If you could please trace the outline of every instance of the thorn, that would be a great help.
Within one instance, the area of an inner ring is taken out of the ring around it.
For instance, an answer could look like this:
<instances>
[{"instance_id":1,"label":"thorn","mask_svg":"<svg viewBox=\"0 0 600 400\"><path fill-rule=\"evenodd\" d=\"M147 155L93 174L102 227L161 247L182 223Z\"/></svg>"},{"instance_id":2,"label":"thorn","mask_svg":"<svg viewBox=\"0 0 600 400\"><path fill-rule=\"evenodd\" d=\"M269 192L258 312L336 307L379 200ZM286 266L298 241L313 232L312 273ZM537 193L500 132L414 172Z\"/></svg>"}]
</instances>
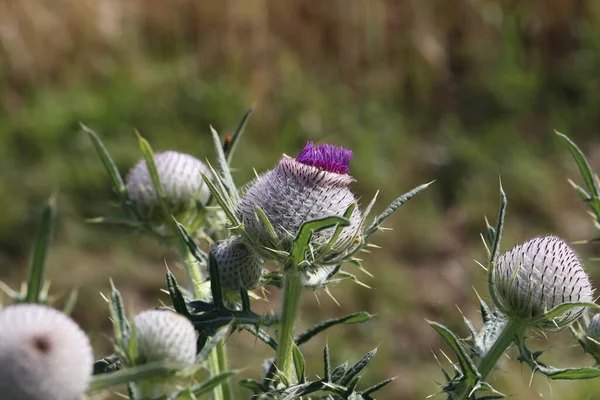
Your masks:
<instances>
[{"instance_id":1,"label":"thorn","mask_svg":"<svg viewBox=\"0 0 600 400\"><path fill-rule=\"evenodd\" d=\"M488 257L491 253L488 246L483 234L484 233L480 233L480 236L482 240L484 246L488 255ZM488 223L487 221L487 217L486 219L486 223Z\"/></svg>"},{"instance_id":2,"label":"thorn","mask_svg":"<svg viewBox=\"0 0 600 400\"><path fill-rule=\"evenodd\" d=\"M337 301L330 291L328 287L327 286L324 290L329 296L337 305L339 307L341 307L340 303Z\"/></svg>"},{"instance_id":3,"label":"thorn","mask_svg":"<svg viewBox=\"0 0 600 400\"><path fill-rule=\"evenodd\" d=\"M485 271L487 272L488 271L487 267L486 267L481 263L478 261L474 259L474 262L478 265Z\"/></svg>"}]
</instances>

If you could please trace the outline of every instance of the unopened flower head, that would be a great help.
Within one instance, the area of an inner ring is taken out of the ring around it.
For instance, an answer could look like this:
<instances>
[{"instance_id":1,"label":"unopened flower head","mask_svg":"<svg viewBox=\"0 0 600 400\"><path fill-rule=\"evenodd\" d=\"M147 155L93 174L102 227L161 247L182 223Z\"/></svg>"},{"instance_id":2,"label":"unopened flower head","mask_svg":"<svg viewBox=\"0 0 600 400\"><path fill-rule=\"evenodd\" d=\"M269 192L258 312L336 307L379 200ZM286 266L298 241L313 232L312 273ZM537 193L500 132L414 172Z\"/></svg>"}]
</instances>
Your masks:
<instances>
[{"instance_id":1,"label":"unopened flower head","mask_svg":"<svg viewBox=\"0 0 600 400\"><path fill-rule=\"evenodd\" d=\"M45 306L33 304L19 304L6 307L0 311L0 398L10 400L70 400L81 399L86 391L92 376L93 354L89 339L76 323L63 313Z\"/></svg>"},{"instance_id":2,"label":"unopened flower head","mask_svg":"<svg viewBox=\"0 0 600 400\"><path fill-rule=\"evenodd\" d=\"M173 151L166 151L154 154L154 159L160 181L165 191L165 197L171 214L175 214L196 208L196 203L204 203L208 200L210 193L200 173L210 176L210 172L207 166L201 161L190 155ZM148 213L154 210L160 213L160 204L145 160L141 160L132 168L127 176L127 188L129 199L144 213Z\"/></svg>"},{"instance_id":3,"label":"unopened flower head","mask_svg":"<svg viewBox=\"0 0 600 400\"><path fill-rule=\"evenodd\" d=\"M231 236L231 237L215 245L211 250L217 262L222 288L226 290L235 292L239 292L240 288L243 287L247 290L255 289L259 285L264 269L264 261L249 248L244 242L242 236Z\"/></svg>"},{"instance_id":4,"label":"unopened flower head","mask_svg":"<svg viewBox=\"0 0 600 400\"><path fill-rule=\"evenodd\" d=\"M496 259L491 280L490 290L499 310L510 318L539 323L540 328L551 330L561 329L576 320L582 313L583 307L572 308L550 321L542 319L545 313L564 303L593 302L593 290L588 276L583 267L577 254L564 240L554 236L547 236L532 239L503 254Z\"/></svg>"},{"instance_id":5,"label":"unopened flower head","mask_svg":"<svg viewBox=\"0 0 600 400\"><path fill-rule=\"evenodd\" d=\"M310 141L295 159L284 154L276 167L257 178L246 191L238 208L238 213L246 229L258 237L261 243L266 243L283 250L289 250L290 243L303 223L312 220L332 216L342 216L350 206L357 203L357 199L348 187L354 180L349 174L349 163L352 157L352 151L330 145L316 146ZM357 206L350 217L351 225L343 229L337 241L339 247L349 246L360 230L362 218ZM256 213L257 206L263 210L268 218L278 239L278 243L274 243L269 232ZM324 244L332 237L333 229L328 229L317 233L313 237L313 243Z\"/></svg>"},{"instance_id":6,"label":"unopened flower head","mask_svg":"<svg viewBox=\"0 0 600 400\"><path fill-rule=\"evenodd\" d=\"M587 328L587 335L596 341L600 344L600 314L595 314Z\"/></svg>"},{"instance_id":7,"label":"unopened flower head","mask_svg":"<svg viewBox=\"0 0 600 400\"><path fill-rule=\"evenodd\" d=\"M173 362L182 368L188 367L194 364L196 353L196 337L194 328L190 321L185 317L172 311L164 310L149 310L138 314L134 319L134 323L136 331L138 358L135 364L143 364L155 361L168 361Z\"/></svg>"}]
</instances>

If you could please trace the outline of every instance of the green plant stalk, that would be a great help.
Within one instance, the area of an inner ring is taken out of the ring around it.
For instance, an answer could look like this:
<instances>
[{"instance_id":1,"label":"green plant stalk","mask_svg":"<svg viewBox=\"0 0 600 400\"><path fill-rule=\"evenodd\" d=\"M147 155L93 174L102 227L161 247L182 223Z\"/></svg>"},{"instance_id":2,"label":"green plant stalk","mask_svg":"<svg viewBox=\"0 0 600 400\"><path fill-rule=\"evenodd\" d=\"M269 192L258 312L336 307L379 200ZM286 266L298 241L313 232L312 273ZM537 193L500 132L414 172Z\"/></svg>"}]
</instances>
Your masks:
<instances>
[{"instance_id":1,"label":"green plant stalk","mask_svg":"<svg viewBox=\"0 0 600 400\"><path fill-rule=\"evenodd\" d=\"M206 300L207 294L202 288L203 277L199 268L196 268L196 261L195 259L185 244L181 243L180 250L184 263L184 267L191 285L193 294L195 298ZM208 365L211 376L217 376L222 372L228 370L227 365L227 358L224 340L221 340L215 348L210 354L208 358ZM214 400L232 400L232 394L229 381L225 380L213 390L213 396Z\"/></svg>"},{"instance_id":2,"label":"green plant stalk","mask_svg":"<svg viewBox=\"0 0 600 400\"><path fill-rule=\"evenodd\" d=\"M284 375L288 382L293 382L297 381L294 369L293 354L293 349L295 333L295 327L298 314L301 296L303 287L301 279L302 277L301 273L294 265L293 268L289 268L284 277L285 281L281 319L279 330L279 342L276 360L276 365L280 373Z\"/></svg>"},{"instance_id":3,"label":"green plant stalk","mask_svg":"<svg viewBox=\"0 0 600 400\"><path fill-rule=\"evenodd\" d=\"M494 344L481 360L478 367L478 370L481 375L481 379L484 380L494 368L500 358L514 341L515 336L522 337L526 329L527 325L521 321L513 320L509 320L507 324L499 336Z\"/></svg>"}]
</instances>

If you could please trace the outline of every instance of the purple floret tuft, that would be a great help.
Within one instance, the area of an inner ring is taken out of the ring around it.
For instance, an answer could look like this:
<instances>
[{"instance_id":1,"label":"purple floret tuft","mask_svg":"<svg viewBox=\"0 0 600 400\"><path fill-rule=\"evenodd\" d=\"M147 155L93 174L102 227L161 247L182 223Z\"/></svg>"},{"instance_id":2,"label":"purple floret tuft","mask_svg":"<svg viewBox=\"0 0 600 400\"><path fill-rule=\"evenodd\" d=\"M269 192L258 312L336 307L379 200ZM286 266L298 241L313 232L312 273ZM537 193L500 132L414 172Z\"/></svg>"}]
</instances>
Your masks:
<instances>
[{"instance_id":1,"label":"purple floret tuft","mask_svg":"<svg viewBox=\"0 0 600 400\"><path fill-rule=\"evenodd\" d=\"M340 146L339 147L332 145L326 144L315 146L313 142L308 142L302 151L297 155L296 160L303 164L317 167L327 171L342 174L349 174L349 164L353 155L352 151Z\"/></svg>"}]
</instances>

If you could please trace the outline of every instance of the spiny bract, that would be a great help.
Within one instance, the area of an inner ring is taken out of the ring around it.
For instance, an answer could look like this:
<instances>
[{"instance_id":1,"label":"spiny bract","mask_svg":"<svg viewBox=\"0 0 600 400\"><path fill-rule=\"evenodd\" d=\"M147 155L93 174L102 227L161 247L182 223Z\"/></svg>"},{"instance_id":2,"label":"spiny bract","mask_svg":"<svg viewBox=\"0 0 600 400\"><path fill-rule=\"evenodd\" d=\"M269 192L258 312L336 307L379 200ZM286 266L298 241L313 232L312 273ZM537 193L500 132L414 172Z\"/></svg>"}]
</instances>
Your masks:
<instances>
[{"instance_id":1,"label":"spiny bract","mask_svg":"<svg viewBox=\"0 0 600 400\"><path fill-rule=\"evenodd\" d=\"M194 328L190 321L183 316L174 312L166 310L149 310L138 314L134 319L134 323L136 331L138 358L135 364L142 364L155 361L171 361L183 368L194 364L196 352L196 336Z\"/></svg>"},{"instance_id":2,"label":"spiny bract","mask_svg":"<svg viewBox=\"0 0 600 400\"><path fill-rule=\"evenodd\" d=\"M543 316L547 312L564 303L580 302L593 303L593 290L588 276L583 267L577 254L564 240L555 236L546 236L532 239L521 245L517 245L510 251L503 254L496 259L491 281L490 289L499 309L510 318L514 318L526 321L530 321ZM546 321L540 324L541 329L553 330L562 329L578 318L583 310L583 306L570 309L551 321Z\"/></svg>"},{"instance_id":3,"label":"spiny bract","mask_svg":"<svg viewBox=\"0 0 600 400\"><path fill-rule=\"evenodd\" d=\"M203 162L190 155L173 151L166 151L154 154L154 159L159 177L165 192L165 197L172 213L176 213L195 206L196 202L205 203L209 197L210 193L200 173L210 176L210 170ZM141 160L131 169L126 178L128 195L131 201L140 207L151 208L159 208L159 201L145 160Z\"/></svg>"},{"instance_id":4,"label":"spiny bract","mask_svg":"<svg viewBox=\"0 0 600 400\"><path fill-rule=\"evenodd\" d=\"M6 307L0 311L0 398L7 400L72 400L81 399L86 391L92 376L93 354L89 339L76 323L66 315L50 307L33 304L19 304Z\"/></svg>"},{"instance_id":5,"label":"spiny bract","mask_svg":"<svg viewBox=\"0 0 600 400\"><path fill-rule=\"evenodd\" d=\"M348 165L353 153L345 148L328 145L315 146L311 141L294 159L284 154L276 167L257 178L246 191L238 207L238 213L246 229L258 238L261 244L269 245L281 250L288 251L292 241L302 224L311 220L332 216L341 216L353 204L357 204L357 199L348 187L354 180L348 173L349 169ZM361 228L362 218L357 206L350 217L351 225L345 228L336 242L338 248L347 247L357 235ZM256 209L257 205L264 211L274 229L279 243L274 243L270 234L262 222L257 218ZM328 229L314 234L312 243L325 244L331 237L334 229Z\"/></svg>"},{"instance_id":6,"label":"spiny bract","mask_svg":"<svg viewBox=\"0 0 600 400\"><path fill-rule=\"evenodd\" d=\"M217 262L222 288L229 291L238 292L242 286L247 290L251 290L256 288L260 282L264 268L264 261L249 248L244 242L242 236L232 236L227 239L216 244L211 250Z\"/></svg>"}]
</instances>

